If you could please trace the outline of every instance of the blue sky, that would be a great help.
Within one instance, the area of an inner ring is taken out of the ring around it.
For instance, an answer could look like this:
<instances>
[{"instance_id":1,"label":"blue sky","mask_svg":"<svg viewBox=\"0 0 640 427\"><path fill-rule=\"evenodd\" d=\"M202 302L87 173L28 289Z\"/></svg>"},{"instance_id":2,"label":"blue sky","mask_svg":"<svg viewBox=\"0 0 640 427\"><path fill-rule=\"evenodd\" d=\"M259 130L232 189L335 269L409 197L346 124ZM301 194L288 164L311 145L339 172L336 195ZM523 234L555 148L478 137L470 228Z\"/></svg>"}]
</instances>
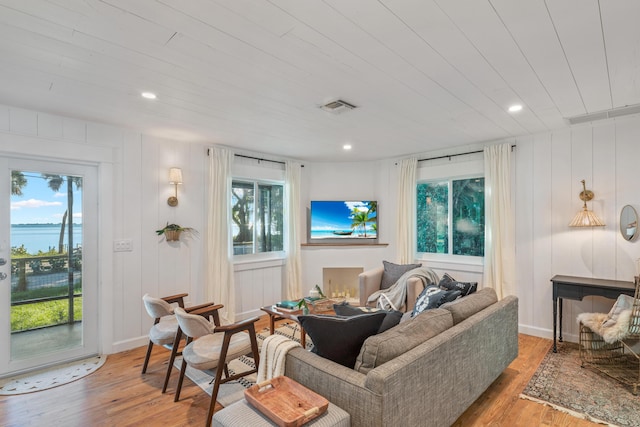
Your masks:
<instances>
[{"instance_id":1,"label":"blue sky","mask_svg":"<svg viewBox=\"0 0 640 427\"><path fill-rule=\"evenodd\" d=\"M22 189L23 195L19 196L11 195L11 224L51 223L60 224L67 207L66 180L60 189L60 192L55 193L49 188L47 183L38 172L26 172L25 170L24 174L28 184ZM81 190L79 191L74 187L74 209L73 222L77 224L82 222L81 207Z\"/></svg>"},{"instance_id":2,"label":"blue sky","mask_svg":"<svg viewBox=\"0 0 640 427\"><path fill-rule=\"evenodd\" d=\"M359 210L364 211L368 210L366 202L358 201L312 201L312 219L311 230L350 230L352 222L352 210L357 207Z\"/></svg>"}]
</instances>

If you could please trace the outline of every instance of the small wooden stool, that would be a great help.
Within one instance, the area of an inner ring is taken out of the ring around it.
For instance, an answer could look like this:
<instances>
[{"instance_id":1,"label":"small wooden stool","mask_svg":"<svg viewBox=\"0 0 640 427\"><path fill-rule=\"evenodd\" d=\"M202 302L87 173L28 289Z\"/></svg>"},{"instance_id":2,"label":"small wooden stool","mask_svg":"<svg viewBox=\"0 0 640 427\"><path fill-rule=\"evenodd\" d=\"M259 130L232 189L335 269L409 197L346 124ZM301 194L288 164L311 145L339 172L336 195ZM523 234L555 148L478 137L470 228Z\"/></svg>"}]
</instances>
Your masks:
<instances>
[{"instance_id":1,"label":"small wooden stool","mask_svg":"<svg viewBox=\"0 0 640 427\"><path fill-rule=\"evenodd\" d=\"M272 427L277 425L250 404L244 399L241 400L218 411L213 415L212 422L212 427L244 427L248 426L255 427ZM328 410L325 413L305 424L305 427L350 427L350 415L345 411L329 402Z\"/></svg>"}]
</instances>

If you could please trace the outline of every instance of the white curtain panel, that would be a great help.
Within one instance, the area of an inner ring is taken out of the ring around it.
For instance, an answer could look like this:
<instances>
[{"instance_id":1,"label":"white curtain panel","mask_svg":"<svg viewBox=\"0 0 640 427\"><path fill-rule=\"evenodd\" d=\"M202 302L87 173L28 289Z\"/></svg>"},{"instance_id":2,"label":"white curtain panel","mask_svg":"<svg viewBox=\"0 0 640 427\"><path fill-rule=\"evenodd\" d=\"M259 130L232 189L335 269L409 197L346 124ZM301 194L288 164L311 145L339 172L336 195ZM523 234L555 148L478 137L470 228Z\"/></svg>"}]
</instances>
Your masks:
<instances>
[{"instance_id":1,"label":"white curtain panel","mask_svg":"<svg viewBox=\"0 0 640 427\"><path fill-rule=\"evenodd\" d=\"M484 275L483 280L484 286L494 287L499 298L515 294L515 223L511 185L512 149L510 143L485 147L484 152L485 184L485 238Z\"/></svg>"},{"instance_id":2,"label":"white curtain panel","mask_svg":"<svg viewBox=\"0 0 640 427\"><path fill-rule=\"evenodd\" d=\"M416 197L416 180L417 158L411 157L400 162L400 172L397 197L397 210L398 214L396 226L396 230L398 249L398 262L404 264L414 262L416 249L415 238L416 231L414 225L415 221Z\"/></svg>"},{"instance_id":3,"label":"white curtain panel","mask_svg":"<svg viewBox=\"0 0 640 427\"><path fill-rule=\"evenodd\" d=\"M300 197L301 175L301 164L291 161L286 161L285 196L285 204L288 214L288 230L285 249L287 254L286 263L286 298L290 300L297 299L302 297L301 275L301 255L300 250L301 238Z\"/></svg>"},{"instance_id":4,"label":"white curtain panel","mask_svg":"<svg viewBox=\"0 0 640 427\"><path fill-rule=\"evenodd\" d=\"M209 175L208 225L207 244L207 283L206 292L207 300L224 305L223 309L219 312L223 323L235 323L235 290L231 246L232 237L230 228L231 216L231 171L234 155L229 149L215 147L210 150Z\"/></svg>"}]
</instances>

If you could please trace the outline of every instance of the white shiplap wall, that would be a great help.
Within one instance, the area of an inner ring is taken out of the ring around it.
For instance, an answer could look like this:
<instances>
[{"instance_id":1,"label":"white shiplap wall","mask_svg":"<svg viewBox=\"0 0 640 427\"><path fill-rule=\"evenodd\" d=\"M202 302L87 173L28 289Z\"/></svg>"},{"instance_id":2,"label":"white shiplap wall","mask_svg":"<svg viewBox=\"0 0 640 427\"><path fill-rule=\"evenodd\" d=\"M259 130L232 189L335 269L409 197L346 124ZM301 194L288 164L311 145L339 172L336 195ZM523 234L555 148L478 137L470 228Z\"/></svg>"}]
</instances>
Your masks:
<instances>
[{"instance_id":1,"label":"white shiplap wall","mask_svg":"<svg viewBox=\"0 0 640 427\"><path fill-rule=\"evenodd\" d=\"M640 150L637 140L640 135L640 118L628 117L614 121L598 122L516 139L516 235L518 294L520 301L520 323L522 332L548 337L552 337L552 291L549 279L556 274L581 276L632 281L635 273L635 259L640 258L640 243L624 241L619 232L619 215L623 205L630 204L640 211L640 194L635 177ZM609 311L613 301L598 297L587 297L582 302L565 300L563 330L567 340L577 340L576 315L586 311ZM582 178L586 180L587 188L595 192L595 199L587 204L605 221L607 227L589 229L568 227L568 223L581 208L582 202L579 198Z\"/></svg>"},{"instance_id":2,"label":"white shiplap wall","mask_svg":"<svg viewBox=\"0 0 640 427\"><path fill-rule=\"evenodd\" d=\"M112 214L101 222L101 320L104 352L114 352L141 345L151 322L144 312L140 297L146 292L159 295L188 291L192 303L202 302L205 258L204 240L207 163L204 146L149 137L125 129L11 107L0 107L0 151L10 155L33 156L91 160L100 163L100 186L102 207ZM517 138L515 183L517 226L517 283L520 300L520 328L522 332L551 338L552 312L550 279L554 273L631 280L635 272L634 260L640 257L640 242L625 242L618 233L618 216L623 205L630 204L640 211L640 195L635 178L640 149L640 117L629 117ZM303 171L302 215L311 199L328 199L358 197L380 200L381 242L390 243L388 247L307 249L302 252L304 292L321 280L322 268L328 266L361 266L366 269L380 265L382 259L395 260L396 183L397 173L394 161L331 163L307 163ZM237 311L243 317L252 315L258 307L278 299L282 284L282 265L276 264L236 265ZM589 205L608 223L604 229L571 229L566 225L580 208L581 178L597 196ZM583 311L607 311L612 304L609 300L589 297L583 302L565 301L565 329L567 339L576 339L575 315ZM153 231L169 220L201 230L201 237L172 246L160 241ZM172 191L165 176L170 166L182 166L185 184L179 188L179 208L169 208L165 201ZM131 237L133 252L112 253L112 241ZM470 269L461 265L461 272Z\"/></svg>"},{"instance_id":3,"label":"white shiplap wall","mask_svg":"<svg viewBox=\"0 0 640 427\"><path fill-rule=\"evenodd\" d=\"M100 248L99 318L101 338L101 352L112 353L146 344L148 330L152 323L143 306L141 298L144 293L160 296L189 292L188 302L192 304L204 302L205 273L206 204L208 165L205 145L179 142L144 135L122 128L7 106L0 106L0 155L87 162L99 165L99 183L101 215L99 228ZM244 264L236 267L237 311L243 317L261 313L255 309L280 299L282 284L282 262L276 265ZM154 232L168 222L192 227L200 232L199 237L184 239L177 243L167 243ZM182 167L184 184L178 188L179 205L174 209L165 202L174 190L168 183L168 169L173 166ZM132 252L113 252L113 240L132 239Z\"/></svg>"}]
</instances>

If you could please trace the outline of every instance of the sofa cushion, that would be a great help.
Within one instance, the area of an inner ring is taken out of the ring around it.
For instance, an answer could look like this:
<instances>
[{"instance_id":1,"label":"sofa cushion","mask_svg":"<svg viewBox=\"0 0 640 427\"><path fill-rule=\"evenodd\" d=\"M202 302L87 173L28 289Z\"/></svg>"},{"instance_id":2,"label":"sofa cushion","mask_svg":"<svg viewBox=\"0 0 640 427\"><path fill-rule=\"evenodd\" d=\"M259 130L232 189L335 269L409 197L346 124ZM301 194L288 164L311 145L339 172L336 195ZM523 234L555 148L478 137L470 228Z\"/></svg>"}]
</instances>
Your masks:
<instances>
[{"instance_id":1,"label":"sofa cushion","mask_svg":"<svg viewBox=\"0 0 640 427\"><path fill-rule=\"evenodd\" d=\"M394 285L403 274L409 271L422 266L421 264L395 264L387 261L383 261L384 269L380 285L380 289L387 289Z\"/></svg>"},{"instance_id":2,"label":"sofa cushion","mask_svg":"<svg viewBox=\"0 0 640 427\"><path fill-rule=\"evenodd\" d=\"M314 346L312 351L320 356L352 369L363 343L369 336L376 334L386 316L385 312L381 311L347 317L341 316L311 315L297 316L300 323L313 342Z\"/></svg>"},{"instance_id":3,"label":"sofa cushion","mask_svg":"<svg viewBox=\"0 0 640 427\"><path fill-rule=\"evenodd\" d=\"M441 289L450 290L459 290L462 296L466 296L477 291L477 282L461 282L457 281L451 276L447 273L445 273L438 284Z\"/></svg>"},{"instance_id":4,"label":"sofa cushion","mask_svg":"<svg viewBox=\"0 0 640 427\"><path fill-rule=\"evenodd\" d=\"M422 313L411 319L401 323L397 326L382 333L367 338L361 348L356 361L354 369L364 374L408 351L453 326L453 320L450 311L437 308Z\"/></svg>"},{"instance_id":5,"label":"sofa cushion","mask_svg":"<svg viewBox=\"0 0 640 427\"><path fill-rule=\"evenodd\" d=\"M497 296L495 290L492 288L484 288L475 293L448 303L442 305L441 308L450 311L453 317L454 324L458 324L467 318L489 306L497 302Z\"/></svg>"},{"instance_id":6,"label":"sofa cushion","mask_svg":"<svg viewBox=\"0 0 640 427\"><path fill-rule=\"evenodd\" d=\"M404 313L396 310L385 311L386 315L377 333L381 333L397 325L400 321ZM351 306L347 301L342 303L333 305L334 310L337 315L342 316L350 316L359 315L372 311L363 311L360 307Z\"/></svg>"},{"instance_id":7,"label":"sofa cushion","mask_svg":"<svg viewBox=\"0 0 640 427\"><path fill-rule=\"evenodd\" d=\"M460 296L461 292L457 290L443 290L438 287L438 285L427 285L418 297L416 301L415 306L412 312L412 317L424 311L436 308L443 304L454 300Z\"/></svg>"}]
</instances>

